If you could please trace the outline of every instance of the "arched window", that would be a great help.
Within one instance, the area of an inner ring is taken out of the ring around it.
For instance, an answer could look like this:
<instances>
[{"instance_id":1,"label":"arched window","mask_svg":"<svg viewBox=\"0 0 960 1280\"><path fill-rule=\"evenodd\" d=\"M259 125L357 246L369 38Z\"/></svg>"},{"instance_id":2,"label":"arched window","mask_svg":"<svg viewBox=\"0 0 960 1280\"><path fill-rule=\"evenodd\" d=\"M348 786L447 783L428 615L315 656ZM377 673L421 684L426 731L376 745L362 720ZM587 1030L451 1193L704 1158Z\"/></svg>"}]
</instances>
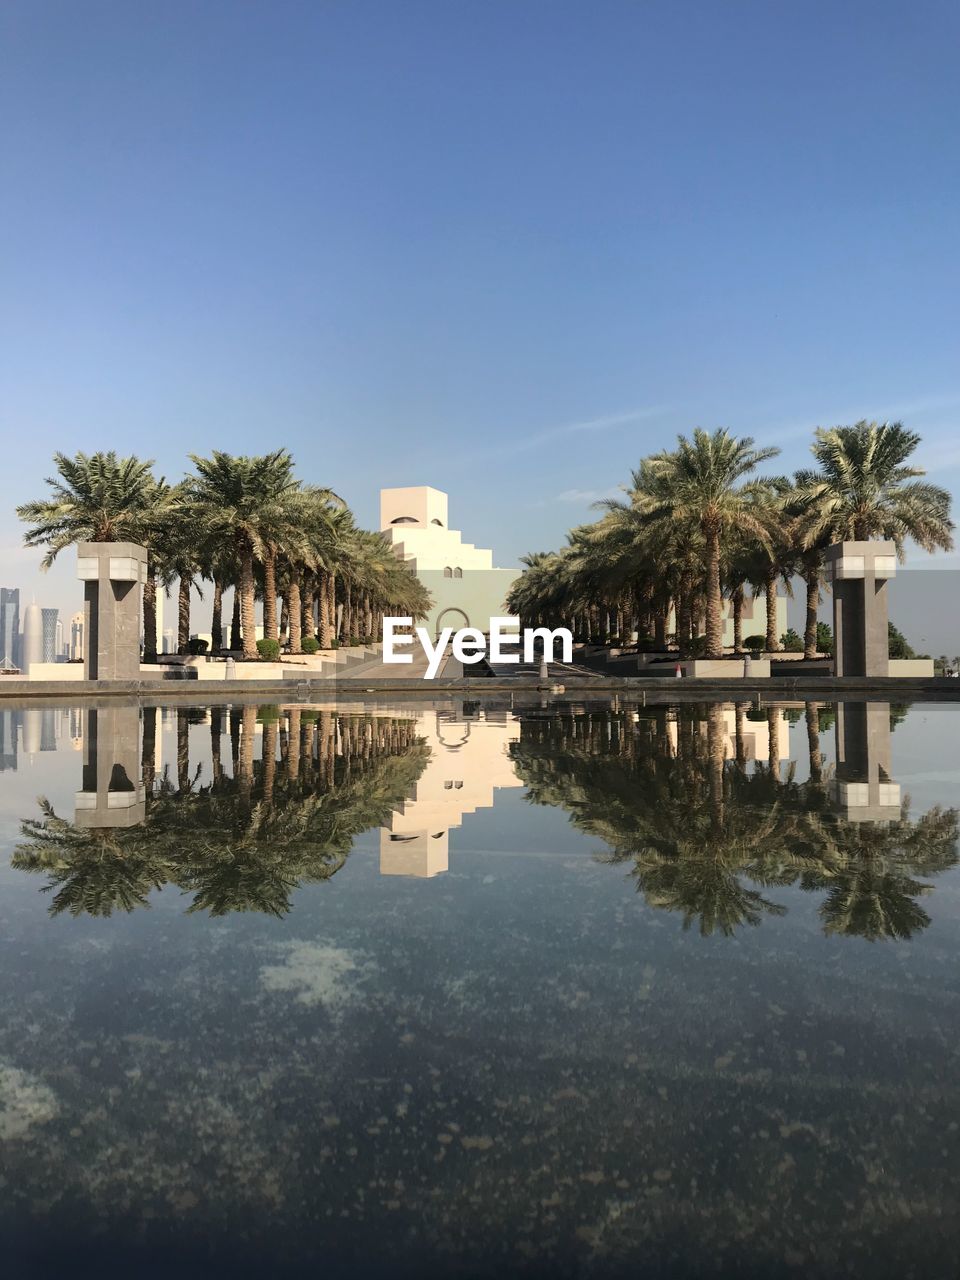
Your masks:
<instances>
[{"instance_id":1,"label":"arched window","mask_svg":"<svg viewBox=\"0 0 960 1280\"><path fill-rule=\"evenodd\" d=\"M431 524L443 527L442 523L438 518L434 518L431 520Z\"/></svg>"},{"instance_id":2,"label":"arched window","mask_svg":"<svg viewBox=\"0 0 960 1280\"><path fill-rule=\"evenodd\" d=\"M454 575L454 571L451 566L446 566L443 571L444 578L452 578Z\"/></svg>"},{"instance_id":3,"label":"arched window","mask_svg":"<svg viewBox=\"0 0 960 1280\"><path fill-rule=\"evenodd\" d=\"M462 567L456 567L453 569L452 576L455 578L462 578Z\"/></svg>"},{"instance_id":4,"label":"arched window","mask_svg":"<svg viewBox=\"0 0 960 1280\"><path fill-rule=\"evenodd\" d=\"M418 522L417 518L406 516L394 518L390 523L394 525L403 524L417 524Z\"/></svg>"}]
</instances>

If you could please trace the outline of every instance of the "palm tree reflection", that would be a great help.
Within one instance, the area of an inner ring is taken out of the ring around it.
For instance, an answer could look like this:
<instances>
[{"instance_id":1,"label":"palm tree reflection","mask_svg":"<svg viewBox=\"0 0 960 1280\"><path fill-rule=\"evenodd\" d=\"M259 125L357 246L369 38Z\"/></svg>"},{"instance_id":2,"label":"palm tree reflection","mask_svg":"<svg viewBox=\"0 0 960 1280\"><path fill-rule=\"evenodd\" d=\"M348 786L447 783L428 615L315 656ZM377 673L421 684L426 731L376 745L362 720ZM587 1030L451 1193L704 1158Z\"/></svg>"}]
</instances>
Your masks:
<instances>
[{"instance_id":1,"label":"palm tree reflection","mask_svg":"<svg viewBox=\"0 0 960 1280\"><path fill-rule=\"evenodd\" d=\"M837 756L847 783L842 792L825 787L818 706L808 703L805 709L809 763L808 781L797 783L794 763L782 771L782 712L761 712L751 767L743 707L678 708L668 719L664 708L614 713L570 712L526 720L512 754L531 801L568 809L574 826L604 841L602 861L625 865L648 905L680 914L685 929L696 924L701 934L730 936L739 929L785 913L785 907L770 898L769 890L792 885L825 894L820 913L825 931L876 940L907 938L930 922L917 900L933 888L916 877L936 875L957 863L958 811L936 808L914 821L907 801L865 810L857 817L837 796L858 797L858 769L870 780L870 798L887 802L900 791L890 780L889 729L889 706L868 713L871 732L866 734L864 717L848 708L836 718Z\"/></svg>"},{"instance_id":2,"label":"palm tree reflection","mask_svg":"<svg viewBox=\"0 0 960 1280\"><path fill-rule=\"evenodd\" d=\"M21 821L22 842L11 860L16 869L46 874L52 913L101 915L147 906L151 891L171 883L193 897L189 909L219 916L236 911L259 911L279 916L289 911L291 894L301 883L327 880L343 866L356 835L381 824L409 795L426 762L427 750L415 736L413 721L394 717L369 717L298 710L286 717L276 707L262 708L262 753L258 761L254 749L259 710L251 706L229 711L233 768L229 775L222 765L223 714L219 709L210 714L211 762L209 782L201 782L202 768L191 771L189 725L204 718L187 709L177 710L176 781L166 769L159 780L154 777L154 715L145 715L141 775L152 784L146 793L145 816L138 826L88 825L79 810L74 822L58 816L46 799L40 798L41 815ZM277 748L282 721L287 722L287 769L277 771ZM112 738L99 734L99 753L110 753Z\"/></svg>"}]
</instances>

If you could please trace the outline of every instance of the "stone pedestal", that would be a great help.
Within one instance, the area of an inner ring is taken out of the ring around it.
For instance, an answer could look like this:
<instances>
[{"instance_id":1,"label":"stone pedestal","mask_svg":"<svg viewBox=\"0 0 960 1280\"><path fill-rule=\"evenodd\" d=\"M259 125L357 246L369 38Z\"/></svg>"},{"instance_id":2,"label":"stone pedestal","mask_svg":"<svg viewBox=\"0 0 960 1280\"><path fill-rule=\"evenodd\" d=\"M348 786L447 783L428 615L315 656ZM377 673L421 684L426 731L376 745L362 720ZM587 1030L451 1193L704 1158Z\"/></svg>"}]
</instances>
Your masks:
<instances>
[{"instance_id":1,"label":"stone pedestal","mask_svg":"<svg viewBox=\"0 0 960 1280\"><path fill-rule=\"evenodd\" d=\"M145 790L140 777L140 714L138 706L123 706L114 708L86 710L82 788L75 796L75 824L87 828L132 827L145 821Z\"/></svg>"},{"instance_id":2,"label":"stone pedestal","mask_svg":"<svg viewBox=\"0 0 960 1280\"><path fill-rule=\"evenodd\" d=\"M836 721L836 770L833 785L834 802L839 812L849 821L896 821L901 815L901 789L891 778L891 749L890 704L885 702L842 702L837 704Z\"/></svg>"},{"instance_id":3,"label":"stone pedestal","mask_svg":"<svg viewBox=\"0 0 960 1280\"><path fill-rule=\"evenodd\" d=\"M140 676L141 589L147 574L147 551L136 543L112 543L81 543L78 547L78 577L85 583L84 610L84 677L90 680L138 680Z\"/></svg>"},{"instance_id":4,"label":"stone pedestal","mask_svg":"<svg viewBox=\"0 0 960 1280\"><path fill-rule=\"evenodd\" d=\"M893 542L869 541L849 541L832 545L826 552L826 576L833 588L834 671L837 677L856 676L886 677L889 673L887 581L896 573L896 548Z\"/></svg>"}]
</instances>

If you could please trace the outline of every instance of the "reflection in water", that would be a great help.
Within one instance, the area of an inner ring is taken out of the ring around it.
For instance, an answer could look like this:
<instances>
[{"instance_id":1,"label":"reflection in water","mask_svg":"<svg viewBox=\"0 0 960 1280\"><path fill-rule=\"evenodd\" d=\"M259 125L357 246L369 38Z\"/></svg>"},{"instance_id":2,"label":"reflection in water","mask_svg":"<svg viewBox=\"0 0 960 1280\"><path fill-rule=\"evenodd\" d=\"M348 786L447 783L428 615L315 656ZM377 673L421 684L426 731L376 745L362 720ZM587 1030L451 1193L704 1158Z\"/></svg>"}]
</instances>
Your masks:
<instances>
[{"instance_id":1,"label":"reflection in water","mask_svg":"<svg viewBox=\"0 0 960 1280\"><path fill-rule=\"evenodd\" d=\"M380 834L380 872L385 875L429 877L448 870L449 830L460 826L464 815L494 806L496 790L522 786L509 755L510 745L520 738L520 723L504 711L487 710L471 704L453 709L431 709L416 719L416 735L429 749L429 759L408 800L394 812Z\"/></svg>"},{"instance_id":2,"label":"reflection in water","mask_svg":"<svg viewBox=\"0 0 960 1280\"><path fill-rule=\"evenodd\" d=\"M781 777L784 719L779 709L763 713L768 737L767 762L747 750L750 727L744 706L637 710L616 713L557 714L525 721L513 758L534 803L564 807L577 827L601 839L608 848L600 857L613 863L629 863L636 886L650 906L681 914L685 929L695 923L702 934L732 935L740 928L786 912L769 891L788 886L826 893L821 912L825 931L874 939L907 938L930 922L916 900L932 888L915 877L936 874L957 863L957 810L936 808L914 821L890 778L890 708L880 703L842 706L836 718L838 781L825 789L816 706L806 705L810 779L797 784L793 764Z\"/></svg>"},{"instance_id":3,"label":"reflection in water","mask_svg":"<svg viewBox=\"0 0 960 1280\"><path fill-rule=\"evenodd\" d=\"M449 831L478 809L493 807L498 789L526 786L532 803L567 809L576 827L603 842L599 861L625 865L648 906L680 914L684 927L724 936L787 912L775 891L789 887L820 895L824 932L880 939L908 938L930 922L919 901L933 887L924 880L957 863L957 810L935 808L915 820L892 777L890 707L882 703L846 703L832 711L808 702L802 712L734 705L670 708L550 706L517 715L467 702L416 715L388 711L356 713L325 707L176 709L176 760L161 768L161 711L122 707L85 712L83 781L71 823L41 800L41 817L24 819L15 867L47 874L53 911L102 915L146 905L150 892L170 882L192 897L189 911L286 913L299 884L327 879L343 866L356 835L379 826L381 875L430 878L448 869ZM801 783L790 755L789 723L802 717L806 726L807 778ZM191 764L191 730L209 725L209 757ZM824 768L820 732L833 720L837 768Z\"/></svg>"},{"instance_id":4,"label":"reflection in water","mask_svg":"<svg viewBox=\"0 0 960 1280\"><path fill-rule=\"evenodd\" d=\"M190 770L189 726L203 722L209 713L178 707L175 779L168 768L157 774L157 711L145 710L141 752L138 708L89 712L81 793L73 823L58 816L46 799L40 799L41 817L22 821L24 841L13 854L15 868L47 874L53 913L104 915L145 905L151 891L170 882L192 896L191 910L205 910L214 915L250 910L280 915L289 910L291 892L302 883L327 879L343 865L356 834L385 822L407 796L426 762L427 749L417 741L413 720L294 708L282 715L276 708L247 706L228 711L231 769L223 768L225 713L217 707L210 712L211 778L203 782L200 769ZM255 738L262 737L262 756L255 758Z\"/></svg>"}]
</instances>

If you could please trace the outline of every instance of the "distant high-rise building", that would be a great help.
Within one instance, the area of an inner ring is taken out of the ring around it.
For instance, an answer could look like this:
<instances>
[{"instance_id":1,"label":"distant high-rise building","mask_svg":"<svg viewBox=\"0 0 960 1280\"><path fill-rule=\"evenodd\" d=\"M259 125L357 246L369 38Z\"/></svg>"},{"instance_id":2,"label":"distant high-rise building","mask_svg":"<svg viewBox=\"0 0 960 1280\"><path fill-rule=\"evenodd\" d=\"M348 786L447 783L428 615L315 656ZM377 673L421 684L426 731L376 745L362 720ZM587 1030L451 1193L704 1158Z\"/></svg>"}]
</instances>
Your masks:
<instances>
[{"instance_id":1,"label":"distant high-rise building","mask_svg":"<svg viewBox=\"0 0 960 1280\"><path fill-rule=\"evenodd\" d=\"M40 663L43 659L43 621L40 608L36 603L32 603L24 610L20 667L25 673L29 672L31 666Z\"/></svg>"},{"instance_id":2,"label":"distant high-rise building","mask_svg":"<svg viewBox=\"0 0 960 1280\"><path fill-rule=\"evenodd\" d=\"M17 752L20 712L12 709L0 709L0 772L17 769Z\"/></svg>"},{"instance_id":3,"label":"distant high-rise building","mask_svg":"<svg viewBox=\"0 0 960 1280\"><path fill-rule=\"evenodd\" d=\"M43 608L41 612L42 626L41 661L45 663L52 663L57 661L58 653L57 641L58 609L54 608Z\"/></svg>"},{"instance_id":4,"label":"distant high-rise building","mask_svg":"<svg viewBox=\"0 0 960 1280\"><path fill-rule=\"evenodd\" d=\"M72 661L84 661L84 615L82 611L74 614L71 621L69 656Z\"/></svg>"},{"instance_id":5,"label":"distant high-rise building","mask_svg":"<svg viewBox=\"0 0 960 1280\"><path fill-rule=\"evenodd\" d=\"M41 727L40 752L56 751L58 739L57 724L57 709L52 707L44 707L41 711Z\"/></svg>"},{"instance_id":6,"label":"distant high-rise building","mask_svg":"<svg viewBox=\"0 0 960 1280\"><path fill-rule=\"evenodd\" d=\"M0 588L0 666L20 666L19 640L20 630L19 589Z\"/></svg>"},{"instance_id":7,"label":"distant high-rise building","mask_svg":"<svg viewBox=\"0 0 960 1280\"><path fill-rule=\"evenodd\" d=\"M55 632L55 639L56 661L63 661L68 655L65 650L64 641L64 629L62 621L57 620Z\"/></svg>"}]
</instances>

